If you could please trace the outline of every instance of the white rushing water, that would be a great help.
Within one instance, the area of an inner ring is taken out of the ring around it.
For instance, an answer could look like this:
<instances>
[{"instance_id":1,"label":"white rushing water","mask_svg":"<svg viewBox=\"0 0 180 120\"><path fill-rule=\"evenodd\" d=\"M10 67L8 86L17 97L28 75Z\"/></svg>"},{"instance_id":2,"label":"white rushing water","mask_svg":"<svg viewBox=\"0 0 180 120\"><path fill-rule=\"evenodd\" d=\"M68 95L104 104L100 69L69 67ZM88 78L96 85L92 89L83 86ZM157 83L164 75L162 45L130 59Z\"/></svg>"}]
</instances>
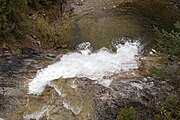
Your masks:
<instances>
[{"instance_id":1,"label":"white rushing water","mask_svg":"<svg viewBox=\"0 0 180 120\"><path fill-rule=\"evenodd\" d=\"M29 94L34 94L41 95L43 91L48 83L53 80L60 78L72 78L77 77L79 78L86 77L93 80L103 80L103 77L110 76L114 74L122 71L126 71L132 69L137 69L138 67L136 57L138 54L139 43L137 42L125 42L125 44L117 44L116 47L116 52L112 52L109 50L105 48L103 48L95 52L92 52L92 49L89 42L85 42L87 43L83 43L78 46L78 51L76 52L66 54L62 56L61 60L55 63L48 66L48 67L38 71L35 77L29 84Z\"/></svg>"}]
</instances>

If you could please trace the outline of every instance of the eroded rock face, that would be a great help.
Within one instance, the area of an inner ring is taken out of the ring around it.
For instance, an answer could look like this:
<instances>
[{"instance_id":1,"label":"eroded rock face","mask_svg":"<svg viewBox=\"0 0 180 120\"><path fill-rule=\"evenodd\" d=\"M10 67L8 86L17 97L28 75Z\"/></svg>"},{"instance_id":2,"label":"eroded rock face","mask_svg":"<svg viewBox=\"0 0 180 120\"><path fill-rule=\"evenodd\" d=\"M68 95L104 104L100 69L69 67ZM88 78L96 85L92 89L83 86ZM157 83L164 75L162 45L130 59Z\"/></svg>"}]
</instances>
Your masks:
<instances>
[{"instance_id":1,"label":"eroded rock face","mask_svg":"<svg viewBox=\"0 0 180 120\"><path fill-rule=\"evenodd\" d=\"M34 53L26 51L28 52L26 54L22 54L18 56L7 56L9 55L4 56L0 56L0 117L3 117L1 118L8 116L12 112L21 104L22 100L22 99L27 92L26 87L27 83L34 77L37 71L44 67L51 62L52 62L52 58L48 57L47 56L48 51L41 52L33 49L34 52L35 50L37 54L32 54ZM57 56L57 52L51 52L52 55L53 53L56 57Z\"/></svg>"},{"instance_id":2,"label":"eroded rock face","mask_svg":"<svg viewBox=\"0 0 180 120\"><path fill-rule=\"evenodd\" d=\"M45 119L60 120L58 119L65 120L95 120L116 120L117 114L120 109L125 107L134 106L139 110L137 111L142 111L147 108L151 111L155 110L152 105L154 104L152 100L155 100L157 96L160 97L165 97L163 92L164 91L154 86L154 83L149 80L151 79L145 79L140 77L138 78L121 79L119 78L115 79L112 83L108 88L96 83L97 82L84 78L80 79L76 78L72 79L59 79L51 83L45 90L42 95L38 96L31 95L27 95L24 100L23 104L18 111L14 113L13 118L16 119L32 119L41 120ZM142 113L142 117L147 113ZM162 92L162 95L158 95Z\"/></svg>"},{"instance_id":3,"label":"eroded rock face","mask_svg":"<svg viewBox=\"0 0 180 120\"><path fill-rule=\"evenodd\" d=\"M76 84L77 80L76 79L64 80L66 79L61 79L51 83L48 88L44 91L42 95L39 96L29 95L26 96L26 100L23 102L27 105L21 107L19 114L17 113L14 114L13 118L20 119L47 119L60 120L58 119L65 120L73 120L77 119L86 120L91 118L93 114L92 103L92 99L89 97L92 97L92 94L87 94L90 92L89 91L81 89L80 85ZM86 84L88 83L87 81ZM85 83L80 83L83 84Z\"/></svg>"}]
</instances>

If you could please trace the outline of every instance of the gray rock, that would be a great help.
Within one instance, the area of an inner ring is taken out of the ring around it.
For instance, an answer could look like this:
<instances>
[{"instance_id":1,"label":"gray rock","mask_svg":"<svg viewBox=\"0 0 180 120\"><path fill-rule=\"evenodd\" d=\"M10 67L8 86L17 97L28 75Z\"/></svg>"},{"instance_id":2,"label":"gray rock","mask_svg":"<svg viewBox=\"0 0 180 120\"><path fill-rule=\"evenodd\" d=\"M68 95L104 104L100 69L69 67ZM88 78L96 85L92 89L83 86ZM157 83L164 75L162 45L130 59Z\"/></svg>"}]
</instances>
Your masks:
<instances>
[{"instance_id":1,"label":"gray rock","mask_svg":"<svg viewBox=\"0 0 180 120\"><path fill-rule=\"evenodd\" d=\"M52 53L45 53L44 57L49 59L53 59L56 58L56 55Z\"/></svg>"}]
</instances>

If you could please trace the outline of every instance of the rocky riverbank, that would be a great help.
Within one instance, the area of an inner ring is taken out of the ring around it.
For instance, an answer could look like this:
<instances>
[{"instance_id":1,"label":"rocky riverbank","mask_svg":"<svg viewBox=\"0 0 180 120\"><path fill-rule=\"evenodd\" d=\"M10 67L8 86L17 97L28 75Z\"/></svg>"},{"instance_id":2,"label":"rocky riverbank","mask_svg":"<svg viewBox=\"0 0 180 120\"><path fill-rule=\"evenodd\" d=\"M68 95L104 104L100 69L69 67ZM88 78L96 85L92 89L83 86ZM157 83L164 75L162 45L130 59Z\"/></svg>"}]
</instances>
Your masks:
<instances>
[{"instance_id":1,"label":"rocky riverbank","mask_svg":"<svg viewBox=\"0 0 180 120\"><path fill-rule=\"evenodd\" d=\"M42 51L30 48L21 48L22 52L22 54L17 56L11 55L1 56L0 59L0 75L1 73L0 80L0 97L1 95L0 115L2 117L4 117L10 114L21 104L21 100L23 96L27 94L27 90L26 86L29 81L30 80L34 77L37 71L49 64L53 62L53 60L56 60L58 56L62 55L58 53L60 53L66 52L62 50L60 52L56 51Z\"/></svg>"}]
</instances>

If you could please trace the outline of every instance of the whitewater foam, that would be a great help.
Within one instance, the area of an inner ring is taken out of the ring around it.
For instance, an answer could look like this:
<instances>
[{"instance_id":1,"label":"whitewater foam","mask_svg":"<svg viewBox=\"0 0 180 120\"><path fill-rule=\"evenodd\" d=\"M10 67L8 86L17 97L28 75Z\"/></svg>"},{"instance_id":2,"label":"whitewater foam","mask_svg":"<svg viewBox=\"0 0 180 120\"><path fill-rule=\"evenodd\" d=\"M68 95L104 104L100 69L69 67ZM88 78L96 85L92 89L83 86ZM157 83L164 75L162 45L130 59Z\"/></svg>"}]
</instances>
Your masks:
<instances>
[{"instance_id":1,"label":"whitewater foam","mask_svg":"<svg viewBox=\"0 0 180 120\"><path fill-rule=\"evenodd\" d=\"M132 69L136 69L138 68L137 61L135 56L138 55L139 42L126 42L124 45L120 44L116 45L116 49L117 48L116 52L112 52L109 50L105 48L103 48L95 52L92 52L92 49L89 42L85 42L87 43L83 43L78 46L78 51L76 52L66 54L62 56L61 60L37 72L36 77L28 84L29 86L29 94L34 94L41 95L43 91L47 84L53 80L60 78L72 78L76 77L80 78L85 77L94 80L100 80L104 78L102 77L110 76L121 71L126 71Z\"/></svg>"}]
</instances>

